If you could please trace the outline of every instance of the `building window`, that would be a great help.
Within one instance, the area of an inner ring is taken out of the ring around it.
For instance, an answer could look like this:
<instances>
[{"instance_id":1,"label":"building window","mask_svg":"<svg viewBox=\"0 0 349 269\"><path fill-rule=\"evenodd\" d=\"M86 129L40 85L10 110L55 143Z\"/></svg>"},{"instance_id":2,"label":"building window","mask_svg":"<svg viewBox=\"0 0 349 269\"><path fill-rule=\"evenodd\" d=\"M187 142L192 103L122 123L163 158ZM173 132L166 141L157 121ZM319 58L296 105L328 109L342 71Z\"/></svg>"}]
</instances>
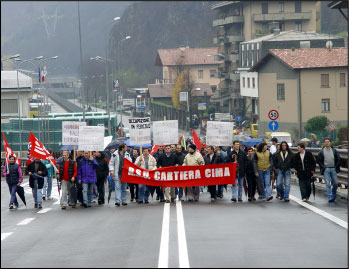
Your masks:
<instances>
[{"instance_id":1,"label":"building window","mask_svg":"<svg viewBox=\"0 0 349 269\"><path fill-rule=\"evenodd\" d=\"M247 44L246 47L246 66L249 66L249 44Z\"/></svg>"},{"instance_id":2,"label":"building window","mask_svg":"<svg viewBox=\"0 0 349 269\"><path fill-rule=\"evenodd\" d=\"M340 86L346 86L345 79L345 73L340 73Z\"/></svg>"},{"instance_id":3,"label":"building window","mask_svg":"<svg viewBox=\"0 0 349 269\"><path fill-rule=\"evenodd\" d=\"M255 78L252 78L252 88L255 88Z\"/></svg>"},{"instance_id":4,"label":"building window","mask_svg":"<svg viewBox=\"0 0 349 269\"><path fill-rule=\"evenodd\" d=\"M245 77L243 77L242 80L243 88L245 88Z\"/></svg>"},{"instance_id":5,"label":"building window","mask_svg":"<svg viewBox=\"0 0 349 269\"><path fill-rule=\"evenodd\" d=\"M218 70L210 70L210 77L213 78L214 78L217 71Z\"/></svg>"},{"instance_id":6,"label":"building window","mask_svg":"<svg viewBox=\"0 0 349 269\"><path fill-rule=\"evenodd\" d=\"M213 93L217 90L217 86L211 86L211 89Z\"/></svg>"},{"instance_id":7,"label":"building window","mask_svg":"<svg viewBox=\"0 0 349 269\"><path fill-rule=\"evenodd\" d=\"M17 99L1 99L1 114L14 113L18 113L18 108Z\"/></svg>"},{"instance_id":8,"label":"building window","mask_svg":"<svg viewBox=\"0 0 349 269\"><path fill-rule=\"evenodd\" d=\"M279 22L279 27L280 31L285 31L285 23L283 22Z\"/></svg>"},{"instance_id":9,"label":"building window","mask_svg":"<svg viewBox=\"0 0 349 269\"><path fill-rule=\"evenodd\" d=\"M268 3L262 3L262 14L268 14Z\"/></svg>"},{"instance_id":10,"label":"building window","mask_svg":"<svg viewBox=\"0 0 349 269\"><path fill-rule=\"evenodd\" d=\"M254 99L252 99L252 113L256 114L256 100Z\"/></svg>"},{"instance_id":11,"label":"building window","mask_svg":"<svg viewBox=\"0 0 349 269\"><path fill-rule=\"evenodd\" d=\"M296 21L295 24L296 27L295 28L296 31L302 31L302 22L300 21Z\"/></svg>"},{"instance_id":12,"label":"building window","mask_svg":"<svg viewBox=\"0 0 349 269\"><path fill-rule=\"evenodd\" d=\"M279 2L279 12L284 12L284 2Z\"/></svg>"},{"instance_id":13,"label":"building window","mask_svg":"<svg viewBox=\"0 0 349 269\"><path fill-rule=\"evenodd\" d=\"M242 45L241 48L241 66L244 66L244 45Z\"/></svg>"},{"instance_id":14,"label":"building window","mask_svg":"<svg viewBox=\"0 0 349 269\"><path fill-rule=\"evenodd\" d=\"M301 1L295 1L295 13L301 13L302 12L301 9Z\"/></svg>"},{"instance_id":15,"label":"building window","mask_svg":"<svg viewBox=\"0 0 349 269\"><path fill-rule=\"evenodd\" d=\"M203 70L198 70L198 78L203 78Z\"/></svg>"},{"instance_id":16,"label":"building window","mask_svg":"<svg viewBox=\"0 0 349 269\"><path fill-rule=\"evenodd\" d=\"M321 87L329 87L329 74L321 74Z\"/></svg>"},{"instance_id":17,"label":"building window","mask_svg":"<svg viewBox=\"0 0 349 269\"><path fill-rule=\"evenodd\" d=\"M324 112L330 112L330 99L322 99L321 108L323 113Z\"/></svg>"},{"instance_id":18,"label":"building window","mask_svg":"<svg viewBox=\"0 0 349 269\"><path fill-rule=\"evenodd\" d=\"M247 88L250 88L250 78L247 78Z\"/></svg>"},{"instance_id":19,"label":"building window","mask_svg":"<svg viewBox=\"0 0 349 269\"><path fill-rule=\"evenodd\" d=\"M257 43L257 47L256 58L256 62L260 61L259 60L259 43Z\"/></svg>"},{"instance_id":20,"label":"building window","mask_svg":"<svg viewBox=\"0 0 349 269\"><path fill-rule=\"evenodd\" d=\"M268 23L262 23L262 33L265 34L263 33L268 33L269 29L268 31Z\"/></svg>"},{"instance_id":21,"label":"building window","mask_svg":"<svg viewBox=\"0 0 349 269\"><path fill-rule=\"evenodd\" d=\"M277 100L285 100L285 91L284 84L277 84Z\"/></svg>"}]
</instances>

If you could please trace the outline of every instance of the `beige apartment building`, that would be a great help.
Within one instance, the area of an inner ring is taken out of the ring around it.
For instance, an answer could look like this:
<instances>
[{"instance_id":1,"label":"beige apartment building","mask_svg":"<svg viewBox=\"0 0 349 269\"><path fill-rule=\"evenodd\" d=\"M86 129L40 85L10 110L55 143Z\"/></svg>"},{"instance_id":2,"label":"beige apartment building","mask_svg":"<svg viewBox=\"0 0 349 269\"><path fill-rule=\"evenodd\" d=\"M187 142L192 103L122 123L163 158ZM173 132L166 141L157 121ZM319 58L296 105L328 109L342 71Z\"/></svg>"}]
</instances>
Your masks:
<instances>
[{"instance_id":1,"label":"beige apartment building","mask_svg":"<svg viewBox=\"0 0 349 269\"><path fill-rule=\"evenodd\" d=\"M222 61L215 60L213 56L217 54L217 48L191 48L182 46L175 49L159 49L156 58L155 65L162 67L162 76L161 83L175 83L176 78L180 71L185 68L189 69L192 79L197 83L208 83L211 87L212 91L215 92L220 82L220 78L217 78L218 68ZM158 84L160 81L156 81Z\"/></svg>"},{"instance_id":2,"label":"beige apartment building","mask_svg":"<svg viewBox=\"0 0 349 269\"><path fill-rule=\"evenodd\" d=\"M258 73L259 117L259 127L261 134L268 131L268 123L271 121L268 117L268 112L273 109L277 110L280 116L277 120L279 124L279 131L286 131L292 133L292 137L299 138L304 135L304 127L309 119L315 116L324 115L333 123L343 126L347 124L348 108L348 71L347 67L348 63L348 55L347 48L333 48L330 50L326 48L305 48L301 49L271 49L268 54L249 70Z\"/></svg>"},{"instance_id":3,"label":"beige apartment building","mask_svg":"<svg viewBox=\"0 0 349 269\"><path fill-rule=\"evenodd\" d=\"M299 31L309 31L320 32L320 22L321 17L320 6L320 1L224 1L213 5L212 9L217 11L217 18L213 22L213 27L217 27L217 35L212 42L218 46L217 60L223 60L223 62L219 67L219 72L218 76L222 79L217 89L219 89L210 100L217 103L217 109L222 112L232 112L234 116L239 115L253 114L253 111L247 112L252 109L250 97L240 95L240 77L238 69L240 59L239 56L239 46L240 42L247 41L269 34L275 30L286 31L294 30Z\"/></svg>"}]
</instances>

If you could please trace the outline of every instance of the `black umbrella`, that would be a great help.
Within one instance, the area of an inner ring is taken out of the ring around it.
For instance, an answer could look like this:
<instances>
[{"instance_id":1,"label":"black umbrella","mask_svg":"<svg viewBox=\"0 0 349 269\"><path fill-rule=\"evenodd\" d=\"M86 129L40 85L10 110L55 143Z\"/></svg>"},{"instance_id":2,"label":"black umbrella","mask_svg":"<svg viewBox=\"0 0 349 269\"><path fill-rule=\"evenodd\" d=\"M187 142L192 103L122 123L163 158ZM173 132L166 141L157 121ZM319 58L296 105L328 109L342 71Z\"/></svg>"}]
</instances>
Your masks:
<instances>
[{"instance_id":1,"label":"black umbrella","mask_svg":"<svg viewBox=\"0 0 349 269\"><path fill-rule=\"evenodd\" d=\"M115 188L114 186L114 182L112 178L112 176L108 176L108 191L109 189L108 198L108 204L109 204L111 196L111 194L114 188Z\"/></svg>"},{"instance_id":2,"label":"black umbrella","mask_svg":"<svg viewBox=\"0 0 349 269\"><path fill-rule=\"evenodd\" d=\"M26 207L26 201L25 197L24 188L21 186L17 186L17 187L16 191L18 195L23 202Z\"/></svg>"},{"instance_id":3,"label":"black umbrella","mask_svg":"<svg viewBox=\"0 0 349 269\"><path fill-rule=\"evenodd\" d=\"M312 189L313 194L314 198L315 201L315 177L313 177L315 176L311 177Z\"/></svg>"},{"instance_id":4,"label":"black umbrella","mask_svg":"<svg viewBox=\"0 0 349 269\"><path fill-rule=\"evenodd\" d=\"M115 140L109 143L105 149L103 150L107 151L108 149L108 151L112 149L117 149L120 143L124 142L129 138L123 137L119 137L121 138L118 138Z\"/></svg>"}]
</instances>

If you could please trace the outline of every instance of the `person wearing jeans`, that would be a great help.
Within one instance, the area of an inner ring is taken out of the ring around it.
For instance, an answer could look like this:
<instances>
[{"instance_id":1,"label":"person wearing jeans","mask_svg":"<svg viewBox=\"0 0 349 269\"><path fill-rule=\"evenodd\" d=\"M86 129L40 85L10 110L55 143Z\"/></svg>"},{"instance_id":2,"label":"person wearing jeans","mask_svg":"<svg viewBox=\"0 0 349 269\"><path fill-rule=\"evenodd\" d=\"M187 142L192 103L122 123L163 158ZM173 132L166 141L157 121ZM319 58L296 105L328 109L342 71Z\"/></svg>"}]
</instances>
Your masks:
<instances>
[{"instance_id":1,"label":"person wearing jeans","mask_svg":"<svg viewBox=\"0 0 349 269\"><path fill-rule=\"evenodd\" d=\"M320 167L320 172L324 176L328 198L328 200L330 203L335 201L336 197L336 193L338 185L337 175L340 171L340 157L337 150L331 147L331 140L325 137L324 142L325 147L320 151L317 157L317 161ZM332 190L331 187L331 181L332 183Z\"/></svg>"},{"instance_id":2,"label":"person wearing jeans","mask_svg":"<svg viewBox=\"0 0 349 269\"><path fill-rule=\"evenodd\" d=\"M233 144L232 148L228 155L227 160L228 163L234 162L233 161L234 154L237 161L237 171L236 184L232 186L232 197L231 201L236 202L237 197L239 202L242 202L242 193L245 174L245 168L247 164L247 156L245 152L246 151L241 150L240 147L240 142L238 141L234 141ZM237 184L238 186L238 192L237 189Z\"/></svg>"},{"instance_id":3,"label":"person wearing jeans","mask_svg":"<svg viewBox=\"0 0 349 269\"><path fill-rule=\"evenodd\" d=\"M47 199L46 198L46 196L48 200L52 200L51 194L52 190L52 183L53 167L51 163L49 161L45 160L41 160L41 161L46 167L48 171L48 175L44 178L44 183L42 191L43 200Z\"/></svg>"},{"instance_id":4,"label":"person wearing jeans","mask_svg":"<svg viewBox=\"0 0 349 269\"><path fill-rule=\"evenodd\" d=\"M257 151L254 156L257 166L258 173L255 175L259 177L260 184L261 186L262 198L267 200L268 201L272 200L273 196L271 195L270 174L270 170L273 164L272 163L272 155L267 148L267 144L265 143L260 143L258 147Z\"/></svg>"},{"instance_id":5,"label":"person wearing jeans","mask_svg":"<svg viewBox=\"0 0 349 269\"><path fill-rule=\"evenodd\" d=\"M26 170L29 176L29 184L32 189L33 196L35 203L33 208L37 208L41 209L42 207L42 190L44 182L44 177L46 177L48 173L47 170L46 166L41 162L39 158L35 158L34 162L31 162L28 166Z\"/></svg>"},{"instance_id":6,"label":"person wearing jeans","mask_svg":"<svg viewBox=\"0 0 349 269\"><path fill-rule=\"evenodd\" d=\"M91 206L92 201L92 197L93 185L97 182L96 171L98 164L91 154L91 156L90 157L89 151L84 151L84 157L85 158L80 161L80 166L78 170L78 180L81 185L82 182L83 206L86 208Z\"/></svg>"},{"instance_id":7,"label":"person wearing jeans","mask_svg":"<svg viewBox=\"0 0 349 269\"><path fill-rule=\"evenodd\" d=\"M156 160L150 153L148 148L143 148L143 152L135 161L135 165L136 165L144 169L150 170L154 170L157 168L157 164ZM149 190L149 186L141 184L139 184L138 192L138 196L139 200L138 203L140 204L144 203L148 203L149 196L150 194Z\"/></svg>"},{"instance_id":8,"label":"person wearing jeans","mask_svg":"<svg viewBox=\"0 0 349 269\"><path fill-rule=\"evenodd\" d=\"M22 172L21 171L21 167L16 163L15 162L15 157L11 155L10 157L9 155L9 162L4 168L3 172L3 176L6 177L6 181L8 185L10 194L11 196L9 205L9 209L13 209L18 207L18 203L16 195L17 187L18 186L23 182Z\"/></svg>"},{"instance_id":9,"label":"person wearing jeans","mask_svg":"<svg viewBox=\"0 0 349 269\"><path fill-rule=\"evenodd\" d=\"M284 199L285 202L289 202L290 183L291 179L291 172L292 162L294 155L289 149L288 143L286 141L282 141L280 145L280 151L276 152L274 156L274 161L273 159L274 166L277 171L277 186L278 192L280 196L279 199L282 200Z\"/></svg>"}]
</instances>

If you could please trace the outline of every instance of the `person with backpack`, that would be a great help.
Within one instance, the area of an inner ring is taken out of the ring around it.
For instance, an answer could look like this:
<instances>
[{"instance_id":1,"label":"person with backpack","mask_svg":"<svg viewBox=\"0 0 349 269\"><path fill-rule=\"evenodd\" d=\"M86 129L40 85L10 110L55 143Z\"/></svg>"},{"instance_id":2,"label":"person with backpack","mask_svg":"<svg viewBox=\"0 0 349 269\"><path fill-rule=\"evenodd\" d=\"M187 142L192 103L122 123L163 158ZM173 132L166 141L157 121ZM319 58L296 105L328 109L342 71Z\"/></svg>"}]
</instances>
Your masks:
<instances>
[{"instance_id":1,"label":"person with backpack","mask_svg":"<svg viewBox=\"0 0 349 269\"><path fill-rule=\"evenodd\" d=\"M278 192L280 196L279 199L282 200L284 199L285 202L289 202L289 195L291 183L291 170L294 154L290 151L288 143L286 141L282 141L280 146L280 150L275 153L274 155L274 159L273 163L277 173L277 186Z\"/></svg>"},{"instance_id":2,"label":"person with backpack","mask_svg":"<svg viewBox=\"0 0 349 269\"><path fill-rule=\"evenodd\" d=\"M59 166L58 170L59 174L59 179L61 183L62 189L62 194L60 204L61 202L61 210L65 210L67 206L68 200L67 196L69 195L70 203L73 209L74 208L76 207L76 202L72 194L71 190L76 180L78 172L76 163L75 161L70 159L69 156L69 152L64 150L63 155L63 160Z\"/></svg>"},{"instance_id":3,"label":"person with backpack","mask_svg":"<svg viewBox=\"0 0 349 269\"><path fill-rule=\"evenodd\" d=\"M317 163L319 164L320 168L321 175L324 175L324 179L326 184L326 188L328 197L328 201L331 203L335 201L336 197L336 193L338 185L337 175L340 171L340 158L339 154L337 150L331 146L331 140L328 138L324 138L324 146L317 156ZM331 181L332 183L332 190L331 187Z\"/></svg>"},{"instance_id":4,"label":"person with backpack","mask_svg":"<svg viewBox=\"0 0 349 269\"><path fill-rule=\"evenodd\" d=\"M9 209L14 209L18 208L18 203L16 195L17 187L18 186L23 182L23 178L21 168L16 162L15 164L15 158L13 155L9 156L9 161L8 165L5 165L3 172L3 176L6 177L6 181L8 185L10 194L11 196L9 205Z\"/></svg>"}]
</instances>

